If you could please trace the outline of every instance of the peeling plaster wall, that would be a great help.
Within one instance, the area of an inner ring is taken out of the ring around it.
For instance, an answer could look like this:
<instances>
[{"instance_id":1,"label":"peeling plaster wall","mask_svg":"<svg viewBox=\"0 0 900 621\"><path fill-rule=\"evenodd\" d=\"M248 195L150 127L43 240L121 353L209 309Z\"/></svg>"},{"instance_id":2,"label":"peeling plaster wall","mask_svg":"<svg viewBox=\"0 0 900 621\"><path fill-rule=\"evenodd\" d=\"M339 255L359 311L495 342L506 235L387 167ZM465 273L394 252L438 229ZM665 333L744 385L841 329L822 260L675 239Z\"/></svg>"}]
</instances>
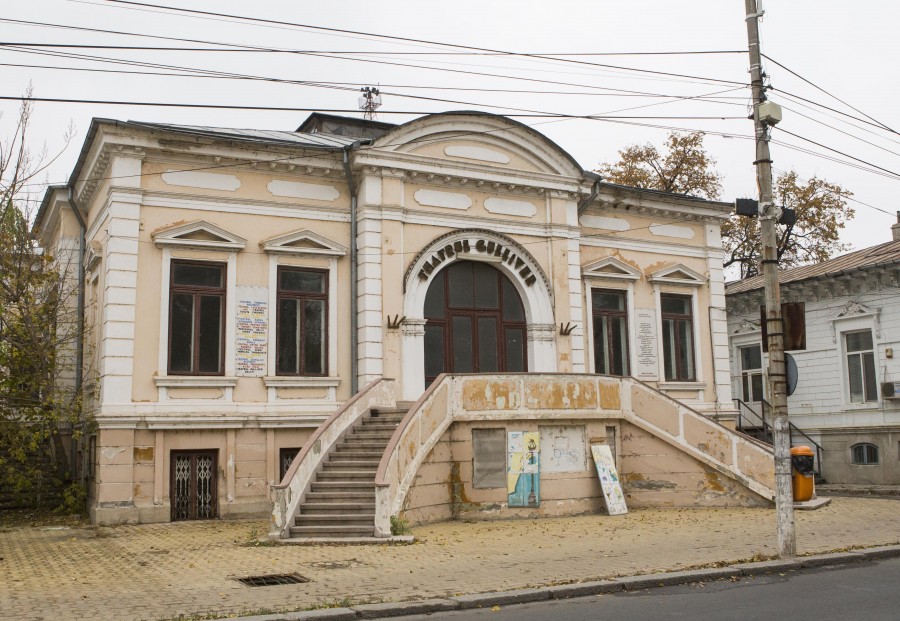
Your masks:
<instances>
[{"instance_id":1,"label":"peeling plaster wall","mask_svg":"<svg viewBox=\"0 0 900 621\"><path fill-rule=\"evenodd\" d=\"M710 468L666 442L639 428L617 419L602 420L592 419L548 420L532 419L483 422L456 422L447 431L420 468L408 495L401 518L415 524L458 518L485 519L571 515L606 512L599 484L589 452L590 443L613 443L613 439L605 437L607 426L619 429L615 440L617 463L629 508L658 507L769 507L771 503L732 479ZM585 427L587 469L582 472L554 473L541 472L541 503L539 508L508 508L505 488L478 489L473 486L473 463L472 428L501 428L508 430L534 430L551 423L555 425L581 425Z\"/></svg>"},{"instance_id":2,"label":"peeling plaster wall","mask_svg":"<svg viewBox=\"0 0 900 621\"><path fill-rule=\"evenodd\" d=\"M92 520L100 524L168 521L171 509L171 452L182 450L212 450L217 452L217 496L219 517L262 517L272 512L268 486L277 481L279 472L279 454L281 448L301 448L314 429L279 429L257 429L189 430L138 430L104 429L98 435L96 472L93 483L96 505L91 508Z\"/></svg>"},{"instance_id":3,"label":"peeling plaster wall","mask_svg":"<svg viewBox=\"0 0 900 621\"><path fill-rule=\"evenodd\" d=\"M629 507L679 507L772 506L769 501L752 492L736 481L711 469L668 443L635 426L622 421L620 431L620 452L618 462L623 489Z\"/></svg>"}]
</instances>

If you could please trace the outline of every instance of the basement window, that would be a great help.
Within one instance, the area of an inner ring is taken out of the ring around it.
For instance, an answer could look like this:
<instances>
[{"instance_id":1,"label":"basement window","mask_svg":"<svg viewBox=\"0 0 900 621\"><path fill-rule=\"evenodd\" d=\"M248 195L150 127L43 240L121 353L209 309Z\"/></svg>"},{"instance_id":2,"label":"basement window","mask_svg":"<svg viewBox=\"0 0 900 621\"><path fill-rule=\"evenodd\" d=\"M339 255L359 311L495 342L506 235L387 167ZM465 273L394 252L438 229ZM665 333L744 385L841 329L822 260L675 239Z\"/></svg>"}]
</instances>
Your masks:
<instances>
[{"instance_id":1,"label":"basement window","mask_svg":"<svg viewBox=\"0 0 900 621\"><path fill-rule=\"evenodd\" d=\"M859 443L851 447L851 463L857 465L877 465L879 462L879 451L876 445L868 443Z\"/></svg>"}]
</instances>

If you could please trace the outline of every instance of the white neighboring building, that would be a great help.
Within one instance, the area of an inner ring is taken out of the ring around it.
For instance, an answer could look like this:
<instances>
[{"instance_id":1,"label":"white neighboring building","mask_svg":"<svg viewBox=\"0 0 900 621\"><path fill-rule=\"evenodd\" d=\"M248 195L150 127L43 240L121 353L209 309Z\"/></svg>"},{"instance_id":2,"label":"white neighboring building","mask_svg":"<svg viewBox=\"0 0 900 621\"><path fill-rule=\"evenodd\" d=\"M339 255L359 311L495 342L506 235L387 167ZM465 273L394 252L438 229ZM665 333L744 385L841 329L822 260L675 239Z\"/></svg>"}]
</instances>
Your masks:
<instances>
[{"instance_id":1,"label":"white neighboring building","mask_svg":"<svg viewBox=\"0 0 900 621\"><path fill-rule=\"evenodd\" d=\"M900 306L900 223L892 225L893 241L860 250L818 264L787 270L779 274L783 302L805 302L807 350L791 352L797 363L800 378L795 392L788 400L790 421L822 447L820 473L827 482L853 484L900 484ZM761 409L765 383L766 355L761 352L760 306L764 304L762 275L726 285L728 328L734 396L753 408ZM809 443L795 432L792 438L794 446ZM893 382L897 382L896 398L890 396Z\"/></svg>"}]
</instances>

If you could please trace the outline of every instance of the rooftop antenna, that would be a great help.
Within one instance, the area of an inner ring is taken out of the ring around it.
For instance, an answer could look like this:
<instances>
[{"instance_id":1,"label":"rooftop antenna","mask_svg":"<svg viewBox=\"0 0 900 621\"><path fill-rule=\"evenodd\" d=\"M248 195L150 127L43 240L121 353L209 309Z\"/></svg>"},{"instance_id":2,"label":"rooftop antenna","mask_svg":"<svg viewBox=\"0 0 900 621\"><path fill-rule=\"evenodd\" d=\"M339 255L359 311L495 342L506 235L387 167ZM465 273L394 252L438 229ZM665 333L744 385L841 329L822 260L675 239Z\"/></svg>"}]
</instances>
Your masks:
<instances>
[{"instance_id":1,"label":"rooftop antenna","mask_svg":"<svg viewBox=\"0 0 900 621\"><path fill-rule=\"evenodd\" d=\"M364 119L372 121L376 120L376 110L380 107L382 103L379 90L375 87L369 87L367 86L360 89L363 94L358 99L358 106L363 111Z\"/></svg>"}]
</instances>

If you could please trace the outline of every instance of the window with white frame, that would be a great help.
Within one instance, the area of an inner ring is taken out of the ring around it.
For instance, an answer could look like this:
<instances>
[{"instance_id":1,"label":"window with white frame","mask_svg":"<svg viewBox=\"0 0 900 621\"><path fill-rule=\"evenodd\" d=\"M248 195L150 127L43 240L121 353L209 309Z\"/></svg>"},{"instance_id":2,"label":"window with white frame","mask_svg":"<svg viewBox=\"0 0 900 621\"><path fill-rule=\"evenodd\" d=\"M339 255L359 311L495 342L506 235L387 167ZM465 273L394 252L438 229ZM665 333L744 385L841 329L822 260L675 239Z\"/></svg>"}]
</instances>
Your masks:
<instances>
[{"instance_id":1,"label":"window with white frame","mask_svg":"<svg viewBox=\"0 0 900 621\"><path fill-rule=\"evenodd\" d=\"M173 375L222 375L224 367L224 339L225 281L226 265L221 263L194 261L172 260L170 275L169 337L168 372Z\"/></svg>"},{"instance_id":2,"label":"window with white frame","mask_svg":"<svg viewBox=\"0 0 900 621\"><path fill-rule=\"evenodd\" d=\"M696 380L695 365L695 354L692 300L691 295L679 295L664 293L660 295L665 379L669 381L692 381Z\"/></svg>"},{"instance_id":3,"label":"window with white frame","mask_svg":"<svg viewBox=\"0 0 900 621\"><path fill-rule=\"evenodd\" d=\"M625 291L601 289L592 289L593 340L595 365L595 372L608 375L625 376L629 374L628 317Z\"/></svg>"},{"instance_id":4,"label":"window with white frame","mask_svg":"<svg viewBox=\"0 0 900 621\"><path fill-rule=\"evenodd\" d=\"M843 339L845 355L848 393L850 403L856 403L877 402L878 398L873 336L871 330L862 330L843 333Z\"/></svg>"},{"instance_id":5,"label":"window with white frame","mask_svg":"<svg viewBox=\"0 0 900 621\"><path fill-rule=\"evenodd\" d=\"M276 375L321 376L327 374L328 276L326 271L287 266L278 266L277 300Z\"/></svg>"},{"instance_id":6,"label":"window with white frame","mask_svg":"<svg viewBox=\"0 0 900 621\"><path fill-rule=\"evenodd\" d=\"M740 371L741 375L741 390L742 400L746 402L760 402L764 397L763 387L762 360L761 346L757 344L739 347L739 356L741 367Z\"/></svg>"}]
</instances>

